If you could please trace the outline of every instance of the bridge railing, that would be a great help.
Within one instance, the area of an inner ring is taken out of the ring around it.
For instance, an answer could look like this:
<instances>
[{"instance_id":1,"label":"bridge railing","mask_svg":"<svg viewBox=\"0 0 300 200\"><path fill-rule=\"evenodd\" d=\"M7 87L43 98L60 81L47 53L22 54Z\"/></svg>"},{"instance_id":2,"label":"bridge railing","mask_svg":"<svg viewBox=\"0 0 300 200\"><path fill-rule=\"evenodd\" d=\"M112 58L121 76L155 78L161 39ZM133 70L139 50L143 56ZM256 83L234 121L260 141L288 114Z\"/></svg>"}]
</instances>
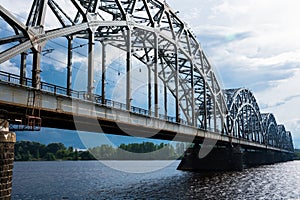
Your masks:
<instances>
[{"instance_id":1,"label":"bridge railing","mask_svg":"<svg viewBox=\"0 0 300 200\"><path fill-rule=\"evenodd\" d=\"M44 82L40 82L40 88L42 91L50 93L56 95L60 95L72 98L76 98L82 100L92 102L98 105L125 111L127 110L126 104L108 99L104 99L104 103L101 95L93 94L92 99L86 91L82 91L68 90L67 88L52 84ZM15 85L22 86L27 88L32 89L32 78L22 78L19 76L8 72L0 71L0 83L10 84ZM146 117L155 117L154 112L142 108L131 106L131 112L133 113L142 115ZM177 123L185 125L189 125L187 121L179 118L179 121L176 121L176 117L168 116L163 114L159 114L158 118L172 123ZM241 140L249 141L249 139L239 138ZM198 126L199 130L204 128ZM286 147L280 147L284 149L289 149Z\"/></svg>"},{"instance_id":2,"label":"bridge railing","mask_svg":"<svg viewBox=\"0 0 300 200\"><path fill-rule=\"evenodd\" d=\"M14 84L19 84L21 83L21 79L19 75L18 77L17 75L6 72L0 71L0 81L6 82ZM27 86L31 85L32 82L31 79L27 78L23 78L23 85Z\"/></svg>"},{"instance_id":3,"label":"bridge railing","mask_svg":"<svg viewBox=\"0 0 300 200\"><path fill-rule=\"evenodd\" d=\"M106 98L104 102L102 102L102 97L99 95L95 94L94 93L92 98L90 98L86 91L84 91L68 90L67 88L53 84L52 84L45 82L40 82L40 89L43 91L48 92L52 94L57 94L74 98L91 101L99 105L121 110L127 110L126 104L120 102L107 99ZM30 88L32 87L32 79L30 78L23 78L23 79L19 76L8 72L0 71L0 82L4 82L9 84L20 85ZM131 106L131 112L137 114L144 115L142 116L155 117L153 112L148 111L150 110L144 109L139 107ZM181 118L179 122L176 122L176 117L169 116L161 114L159 114L158 118L170 122L174 123L178 123L186 125L188 125L187 121L182 119Z\"/></svg>"}]
</instances>

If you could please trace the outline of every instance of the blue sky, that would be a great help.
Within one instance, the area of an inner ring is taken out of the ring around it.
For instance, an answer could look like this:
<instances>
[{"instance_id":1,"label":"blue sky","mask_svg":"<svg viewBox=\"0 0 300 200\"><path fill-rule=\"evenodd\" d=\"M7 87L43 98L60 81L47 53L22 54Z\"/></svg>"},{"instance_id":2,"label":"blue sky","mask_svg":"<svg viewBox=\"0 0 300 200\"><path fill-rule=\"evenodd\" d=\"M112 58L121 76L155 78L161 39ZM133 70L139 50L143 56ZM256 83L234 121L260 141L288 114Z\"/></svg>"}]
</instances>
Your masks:
<instances>
[{"instance_id":1,"label":"blue sky","mask_svg":"<svg viewBox=\"0 0 300 200\"><path fill-rule=\"evenodd\" d=\"M250 89L254 94L259 104L261 111L274 113L277 123L285 125L286 129L291 131L293 135L295 146L300 148L300 47L300 28L299 24L300 14L298 9L300 6L300 2L296 0L251 0L247 1L227 0L209 0L205 1L187 0L183 1L179 0L167 0L167 3L174 9L179 11L180 18L187 22L194 32L218 73L224 88L228 88L245 87Z\"/></svg>"},{"instance_id":2,"label":"blue sky","mask_svg":"<svg viewBox=\"0 0 300 200\"><path fill-rule=\"evenodd\" d=\"M261 111L274 113L278 124L284 124L287 130L292 132L296 148L300 148L300 98L300 28L299 24L300 14L298 10L300 6L300 2L296 0L251 0L247 1L225 0L209 0L205 1L193 0L167 0L167 2L174 10L179 11L179 17L185 21L194 32L215 69L224 88L230 88L245 87L250 89L254 94L259 104ZM62 55L66 50L58 47L64 41L56 40L47 44L46 49L58 49L47 55L44 61L43 74L43 79L56 84L65 85L65 61ZM15 0L16 4L11 1L0 0L0 4L20 17L25 16L30 8L28 1ZM84 68L86 47L76 48L74 59L74 75L84 75ZM123 63L120 57L121 51L108 56L109 63L116 63L109 73L110 79L108 85L114 81L117 74L122 74L122 67L119 63ZM0 69L18 72L13 60L2 65ZM96 76L100 77L100 65L96 64ZM143 81L144 76L136 76L137 81ZM111 91L111 93L117 95L120 91ZM85 43L78 40L77 45ZM76 85L85 89L85 85ZM123 97L117 96L121 101ZM30 63L27 70L30 71ZM140 92L144 93L143 87Z\"/></svg>"}]
</instances>

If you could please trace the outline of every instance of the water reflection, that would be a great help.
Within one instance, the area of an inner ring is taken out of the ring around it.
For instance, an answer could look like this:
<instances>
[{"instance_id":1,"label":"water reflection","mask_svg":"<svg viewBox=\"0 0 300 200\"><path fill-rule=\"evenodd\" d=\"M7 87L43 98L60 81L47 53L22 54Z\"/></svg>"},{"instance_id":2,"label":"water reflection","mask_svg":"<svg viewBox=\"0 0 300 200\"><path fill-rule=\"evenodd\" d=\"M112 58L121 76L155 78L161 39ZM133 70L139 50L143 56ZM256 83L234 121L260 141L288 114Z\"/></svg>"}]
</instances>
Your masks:
<instances>
[{"instance_id":1,"label":"water reflection","mask_svg":"<svg viewBox=\"0 0 300 200\"><path fill-rule=\"evenodd\" d=\"M300 162L296 161L248 169L242 172L204 173L196 173L177 171L178 161L171 165L156 172L141 174L134 174L117 171L107 167L99 162L90 162L24 162L16 163L14 171L13 194L13 199L252 199L300 199ZM133 162L120 161L119 165L123 165L127 168L131 166L132 168L137 167ZM164 161L156 161L152 162L146 161L144 167L149 168L152 164L155 166ZM139 162L138 167L143 167Z\"/></svg>"}]
</instances>

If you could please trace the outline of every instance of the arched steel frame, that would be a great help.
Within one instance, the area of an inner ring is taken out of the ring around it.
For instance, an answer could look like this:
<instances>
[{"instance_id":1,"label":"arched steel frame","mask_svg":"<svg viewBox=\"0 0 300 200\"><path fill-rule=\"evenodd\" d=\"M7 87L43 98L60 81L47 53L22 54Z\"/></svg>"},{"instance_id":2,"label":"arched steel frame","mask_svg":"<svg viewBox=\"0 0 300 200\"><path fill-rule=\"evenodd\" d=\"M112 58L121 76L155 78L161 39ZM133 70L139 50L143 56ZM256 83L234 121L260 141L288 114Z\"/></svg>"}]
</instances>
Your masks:
<instances>
[{"instance_id":1,"label":"arched steel frame","mask_svg":"<svg viewBox=\"0 0 300 200\"><path fill-rule=\"evenodd\" d=\"M264 143L264 131L262 123L262 118L260 112L259 107L254 96L250 90L242 88L238 89L229 89L224 92L226 97L228 109L230 114L229 118L232 123L231 132L231 136L244 139L251 141L260 143Z\"/></svg>"},{"instance_id":2,"label":"arched steel frame","mask_svg":"<svg viewBox=\"0 0 300 200\"><path fill-rule=\"evenodd\" d=\"M265 139L267 144L271 146L278 147L279 147L278 127L277 123L275 119L275 116L271 113L263 113L262 116L264 129L265 131Z\"/></svg>"},{"instance_id":3,"label":"arched steel frame","mask_svg":"<svg viewBox=\"0 0 300 200\"><path fill-rule=\"evenodd\" d=\"M284 125L278 125L278 136L279 144L278 146L279 148L293 151L294 147L293 149L293 144L291 134L288 130L287 132Z\"/></svg>"},{"instance_id":4,"label":"arched steel frame","mask_svg":"<svg viewBox=\"0 0 300 200\"><path fill-rule=\"evenodd\" d=\"M293 148L291 134L285 131L284 127L278 126L272 114L260 114L258 105L251 91L244 89L236 89L222 90L213 69L195 36L191 30L164 1L156 0L70 0L69 3L74 9L66 9L60 5L59 0L34 0L25 25L0 4L0 15L14 31L15 34L4 38L0 38L0 44L3 50L0 54L0 64L16 56L21 54L20 85L26 77L25 68L26 54L30 49L33 54L32 87L40 89L41 53L46 43L55 38L65 37L68 41L67 66L67 90L71 92L72 68L72 43L74 38L82 38L88 40L88 61L87 96L89 100L93 101L94 87L93 83L94 65L94 55L95 41L102 44L102 88L101 101L104 102L106 98L105 78L106 64L106 46L110 45L126 51L126 107L130 112L132 95L131 86L131 76L132 61L134 57L143 63L148 70L149 83L148 96L149 115L151 115L152 95L154 99L154 116L159 117L158 83L159 79L163 82L165 89L164 99L166 108L167 96L166 89L170 92L175 100L175 112L176 122L181 123L183 119L189 125L238 138L273 146L289 149ZM58 27L46 27L46 12L50 9L60 24ZM149 81L152 77L154 84Z\"/></svg>"},{"instance_id":5,"label":"arched steel frame","mask_svg":"<svg viewBox=\"0 0 300 200\"><path fill-rule=\"evenodd\" d=\"M116 0L70 0L77 11L75 17L54 0L34 0L26 25L22 23L4 8L0 5L0 15L15 31L15 35L8 38L1 39L0 44L10 43L14 45L0 53L0 64L17 55L32 49L33 53L33 87L40 88L40 54L46 42L52 39L60 37L66 37L70 43L74 37L86 38L89 42L88 83L87 91L91 98L93 93L94 43L98 41L104 45L111 45L126 51L127 81L126 104L129 111L131 107L131 74L132 56L136 57L152 71L154 79L155 116L158 116L158 105L157 82L160 78L176 100L176 121L180 122L181 118L190 125L217 132L227 133L226 120L227 109L221 89L212 67L193 33L167 4L159 0L128 0L124 1ZM48 30L45 26L45 12L50 8L62 26ZM69 58L67 63L73 63Z\"/></svg>"}]
</instances>

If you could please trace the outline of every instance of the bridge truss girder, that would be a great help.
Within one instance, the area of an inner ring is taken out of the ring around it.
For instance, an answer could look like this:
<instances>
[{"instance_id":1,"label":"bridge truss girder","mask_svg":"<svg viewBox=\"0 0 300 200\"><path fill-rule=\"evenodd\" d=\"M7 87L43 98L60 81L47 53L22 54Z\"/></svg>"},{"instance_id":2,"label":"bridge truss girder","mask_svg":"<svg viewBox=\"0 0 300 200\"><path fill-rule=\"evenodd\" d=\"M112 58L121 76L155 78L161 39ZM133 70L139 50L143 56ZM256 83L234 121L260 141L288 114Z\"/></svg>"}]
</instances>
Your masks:
<instances>
[{"instance_id":1,"label":"bridge truss girder","mask_svg":"<svg viewBox=\"0 0 300 200\"><path fill-rule=\"evenodd\" d=\"M147 1L139 1L135 0L123 1L71 0L72 4L77 10L75 15L62 8L56 0L34 0L26 25L24 25L1 6L1 17L17 30L13 40L19 42L0 53L0 64L15 56L31 49L35 51L37 57L34 61L37 65L33 75L37 79L33 81L33 87L39 88L39 56L46 42L52 39L60 37L75 38L73 37L86 38L89 42L89 73L87 93L93 94L92 78L93 74L93 44L97 41L117 47L127 52L127 72L130 73L131 57L135 57L145 64L154 74L154 80L160 79L176 100L176 113L177 123L182 118L189 125L196 126L218 132L227 133L226 122L226 106L221 89L212 68L194 35L184 22L180 20L174 11L168 5L157 0ZM62 26L54 29L47 30L45 26L45 14L48 7L54 14ZM130 75L128 75L127 84L127 107L130 108ZM155 115L158 115L157 87L155 95ZM8 39L2 43L12 43Z\"/></svg>"},{"instance_id":2,"label":"bridge truss girder","mask_svg":"<svg viewBox=\"0 0 300 200\"><path fill-rule=\"evenodd\" d=\"M67 83L68 91L71 91L72 59L73 38L79 38L86 39L88 44L88 71L87 96L89 100L93 101L94 86L93 84L95 43L99 41L102 45L102 87L101 102L105 102L106 98L105 77L107 45L113 46L126 52L126 108L130 111L132 98L131 87L131 68L134 57L144 64L147 69L149 78L148 101L149 112L151 116L152 96L154 97L154 116L159 117L158 84L160 80L164 85L164 97L165 117L167 113L167 89L175 100L175 112L176 122L235 137L269 145L275 146L284 141L284 148L292 148L291 136L285 132L281 138L275 133L278 128L275 119L271 120L271 115L263 121L258 105L252 93L246 89L230 90L222 90L213 69L195 36L191 30L166 3L156 0L70 0L69 5L74 9L66 9L60 5L59 0L34 0L33 4L25 25L0 5L0 15L14 31L15 34L0 39L0 45L7 47L0 54L0 64L16 56L21 54L20 84L24 84L21 79L26 77L25 71L26 55L30 49L33 53L32 87L40 89L40 65L41 53L46 43L55 38L66 37L68 42L67 65L68 72ZM52 11L57 20L59 25L53 28L46 27L46 12ZM154 84L151 84L150 79L154 79ZM150 92L154 86L154 93Z\"/></svg>"},{"instance_id":3,"label":"bridge truss girder","mask_svg":"<svg viewBox=\"0 0 300 200\"><path fill-rule=\"evenodd\" d=\"M290 132L286 131L283 125L278 125L273 114L271 113L260 113L259 107L255 98L253 94L250 90L243 88L238 89L228 89L224 91L225 97L227 104L229 112L229 116L232 126L230 126L230 134L234 137L248 140L274 147L281 148L291 151L293 151L293 144L291 134Z\"/></svg>"},{"instance_id":4,"label":"bridge truss girder","mask_svg":"<svg viewBox=\"0 0 300 200\"><path fill-rule=\"evenodd\" d=\"M263 125L262 124L262 119L258 105L254 96L251 91L242 88L240 89L229 89L225 91L227 102L228 109L230 114L230 120L232 121L231 134L236 137L256 142L261 143L261 144L265 142Z\"/></svg>"}]
</instances>

